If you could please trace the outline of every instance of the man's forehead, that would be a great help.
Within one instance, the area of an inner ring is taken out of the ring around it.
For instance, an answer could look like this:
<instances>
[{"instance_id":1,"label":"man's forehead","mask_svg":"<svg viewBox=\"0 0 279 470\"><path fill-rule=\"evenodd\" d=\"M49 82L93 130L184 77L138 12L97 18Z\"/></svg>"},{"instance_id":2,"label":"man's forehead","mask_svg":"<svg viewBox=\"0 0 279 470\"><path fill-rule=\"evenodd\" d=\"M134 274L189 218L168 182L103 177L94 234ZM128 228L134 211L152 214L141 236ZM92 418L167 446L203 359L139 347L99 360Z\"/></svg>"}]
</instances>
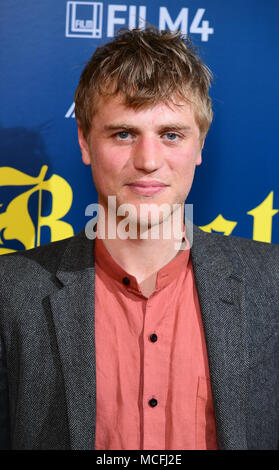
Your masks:
<instances>
[{"instance_id":1,"label":"man's forehead","mask_svg":"<svg viewBox=\"0 0 279 470\"><path fill-rule=\"evenodd\" d=\"M169 99L162 99L154 102L154 100L149 102L145 100L141 103L133 103L131 104L127 103L127 97L124 95L117 94L119 95L105 96L100 96L98 99L97 108L93 116L93 121L95 116L105 116L111 119L119 116L114 116L114 111L116 114L120 113L128 118L136 118L137 116L146 112L155 110L157 114L157 118L164 115L164 113L176 115L188 113L186 114L193 115L192 103L188 100L179 98L180 97L174 95Z\"/></svg>"},{"instance_id":2,"label":"man's forehead","mask_svg":"<svg viewBox=\"0 0 279 470\"><path fill-rule=\"evenodd\" d=\"M149 100L145 98L141 101L138 98L134 100L132 96L123 94L123 93L114 94L100 95L98 98L98 107L100 105L107 106L113 103L118 104L128 109L140 110L145 109L151 109L160 106L167 106L174 110L177 107L187 106L191 106L192 99L190 93L188 97L183 97L177 94L169 95L171 96L164 98L160 97L159 96L157 100L153 98Z\"/></svg>"}]
</instances>

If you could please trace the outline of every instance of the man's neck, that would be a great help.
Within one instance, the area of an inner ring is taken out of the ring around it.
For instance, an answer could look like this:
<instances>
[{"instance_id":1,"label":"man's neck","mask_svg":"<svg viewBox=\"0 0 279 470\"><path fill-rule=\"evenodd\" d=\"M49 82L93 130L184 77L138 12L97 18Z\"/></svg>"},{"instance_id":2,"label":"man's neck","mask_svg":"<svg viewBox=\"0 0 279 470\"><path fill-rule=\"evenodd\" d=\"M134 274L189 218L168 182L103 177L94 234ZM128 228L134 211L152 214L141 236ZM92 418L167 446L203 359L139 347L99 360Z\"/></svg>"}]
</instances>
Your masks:
<instances>
[{"instance_id":1,"label":"man's neck","mask_svg":"<svg viewBox=\"0 0 279 470\"><path fill-rule=\"evenodd\" d=\"M157 272L164 266L170 262L179 252L182 242L182 238L181 234L184 234L184 227L183 220L180 220L175 231L170 229L170 238L166 238L164 235L162 224L158 227L158 239L152 238L152 232L150 228L145 231L145 239L139 236L135 239L128 238L123 240L119 235L119 231L116 229L116 237L102 237L102 240L107 250L116 262L128 273L132 275L136 278L142 289L146 290L147 293L155 289Z\"/></svg>"},{"instance_id":2,"label":"man's neck","mask_svg":"<svg viewBox=\"0 0 279 470\"><path fill-rule=\"evenodd\" d=\"M175 240L122 240L118 238L114 240L106 239L102 240L107 250L119 265L128 273L136 277L137 281L140 283L153 274L156 273L176 256L179 252L175 247Z\"/></svg>"}]
</instances>

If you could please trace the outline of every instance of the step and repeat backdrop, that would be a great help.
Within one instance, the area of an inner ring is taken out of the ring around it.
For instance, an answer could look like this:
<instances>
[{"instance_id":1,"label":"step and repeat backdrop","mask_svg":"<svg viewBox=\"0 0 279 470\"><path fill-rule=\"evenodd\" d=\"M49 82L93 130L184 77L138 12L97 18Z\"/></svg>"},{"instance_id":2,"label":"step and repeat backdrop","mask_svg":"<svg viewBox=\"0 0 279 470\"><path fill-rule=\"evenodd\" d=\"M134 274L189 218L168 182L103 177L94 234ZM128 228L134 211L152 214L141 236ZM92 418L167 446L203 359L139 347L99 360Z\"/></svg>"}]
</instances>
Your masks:
<instances>
[{"instance_id":1,"label":"step and repeat backdrop","mask_svg":"<svg viewBox=\"0 0 279 470\"><path fill-rule=\"evenodd\" d=\"M200 55L213 72L214 82L211 91L214 113L214 120L206 141L202 164L197 170L193 186L187 202L194 204L193 221L204 230L269 242L279 243L279 157L278 148L279 128L278 119L279 99L278 86L279 64L279 0L236 0L224 2L220 0L152 0L85 1L45 0L2 0L0 8L0 31L1 51L0 55L1 91L0 120L0 254L29 248L68 237L82 229L88 221L84 211L87 205L97 201L97 194L92 181L90 168L82 164L78 143L73 97L82 69L97 47L110 40L120 28L146 27L151 24L161 29L179 30L190 36Z\"/></svg>"}]
</instances>

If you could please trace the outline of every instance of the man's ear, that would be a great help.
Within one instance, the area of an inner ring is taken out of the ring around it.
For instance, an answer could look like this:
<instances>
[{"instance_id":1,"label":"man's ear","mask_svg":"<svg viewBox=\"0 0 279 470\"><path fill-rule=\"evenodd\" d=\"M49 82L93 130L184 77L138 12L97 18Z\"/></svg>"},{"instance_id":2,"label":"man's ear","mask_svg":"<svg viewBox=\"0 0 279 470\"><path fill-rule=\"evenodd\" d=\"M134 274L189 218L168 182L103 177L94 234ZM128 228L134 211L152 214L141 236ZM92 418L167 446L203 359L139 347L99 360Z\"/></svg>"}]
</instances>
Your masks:
<instances>
[{"instance_id":1,"label":"man's ear","mask_svg":"<svg viewBox=\"0 0 279 470\"><path fill-rule=\"evenodd\" d=\"M204 145L205 140L204 138L201 142L201 147L200 152L197 159L196 164L197 166L201 164L202 162L202 152Z\"/></svg>"},{"instance_id":2,"label":"man's ear","mask_svg":"<svg viewBox=\"0 0 279 470\"><path fill-rule=\"evenodd\" d=\"M82 156L82 160L85 165L90 165L91 162L90 157L89 147L87 142L83 134L83 132L80 126L79 121L78 124L78 139L81 151Z\"/></svg>"},{"instance_id":3,"label":"man's ear","mask_svg":"<svg viewBox=\"0 0 279 470\"><path fill-rule=\"evenodd\" d=\"M202 162L202 153L201 151L198 157L196 162L196 166L200 165Z\"/></svg>"}]
</instances>

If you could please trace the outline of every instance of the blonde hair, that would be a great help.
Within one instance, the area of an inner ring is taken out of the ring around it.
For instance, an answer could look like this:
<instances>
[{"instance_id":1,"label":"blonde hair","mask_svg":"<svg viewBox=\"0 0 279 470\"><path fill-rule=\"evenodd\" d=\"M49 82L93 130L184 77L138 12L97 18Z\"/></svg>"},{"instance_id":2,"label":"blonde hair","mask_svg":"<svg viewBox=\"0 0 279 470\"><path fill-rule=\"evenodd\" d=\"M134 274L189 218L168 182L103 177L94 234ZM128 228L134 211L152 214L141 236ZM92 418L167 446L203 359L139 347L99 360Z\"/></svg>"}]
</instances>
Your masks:
<instances>
[{"instance_id":1,"label":"blonde hair","mask_svg":"<svg viewBox=\"0 0 279 470\"><path fill-rule=\"evenodd\" d=\"M154 27L143 30L121 30L113 41L97 48L81 74L80 81L75 94L75 115L86 139L91 129L92 120L98 108L99 97L122 95L126 106L136 109L155 105L161 102L176 102L177 98L188 102L193 106L193 110L198 127L199 126L201 139L205 138L213 118L211 102L208 92L212 77L210 70L197 55L188 38L186 38L179 32L159 31Z\"/></svg>"}]
</instances>

